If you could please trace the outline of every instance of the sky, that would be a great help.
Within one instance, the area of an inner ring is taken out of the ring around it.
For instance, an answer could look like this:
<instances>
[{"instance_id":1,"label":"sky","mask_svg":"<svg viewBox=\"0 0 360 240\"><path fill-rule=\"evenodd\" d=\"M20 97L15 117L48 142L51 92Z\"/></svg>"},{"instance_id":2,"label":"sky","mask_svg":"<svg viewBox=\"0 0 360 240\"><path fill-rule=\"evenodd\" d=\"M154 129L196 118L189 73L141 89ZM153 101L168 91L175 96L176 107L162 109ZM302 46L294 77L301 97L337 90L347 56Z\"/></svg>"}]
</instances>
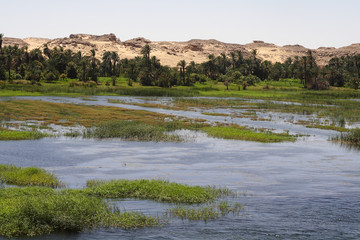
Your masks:
<instances>
[{"instance_id":1,"label":"sky","mask_svg":"<svg viewBox=\"0 0 360 240\"><path fill-rule=\"evenodd\" d=\"M0 0L1 11L0 18L0 33L4 33L5 37L15 37L19 38L34 37L54 38L65 37L75 33L84 33L100 35L113 32L122 41L137 37L144 37L153 41L187 41L191 39L215 39L223 42L244 44L259 40L279 45L298 44L314 49L322 46L340 47L360 42L360 33L359 29L360 21L360 0L175 0L51 0Z\"/></svg>"}]
</instances>

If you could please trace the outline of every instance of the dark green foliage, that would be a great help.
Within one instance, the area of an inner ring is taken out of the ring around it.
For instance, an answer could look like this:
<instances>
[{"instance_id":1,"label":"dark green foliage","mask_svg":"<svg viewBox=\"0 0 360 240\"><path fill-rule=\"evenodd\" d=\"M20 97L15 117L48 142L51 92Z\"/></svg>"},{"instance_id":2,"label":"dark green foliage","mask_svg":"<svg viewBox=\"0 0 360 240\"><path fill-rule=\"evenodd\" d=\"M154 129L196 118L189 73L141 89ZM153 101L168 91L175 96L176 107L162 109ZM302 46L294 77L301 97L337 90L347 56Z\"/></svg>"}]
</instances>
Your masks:
<instances>
[{"instance_id":1,"label":"dark green foliage","mask_svg":"<svg viewBox=\"0 0 360 240\"><path fill-rule=\"evenodd\" d=\"M76 79L77 77L77 67L75 63L71 62L69 62L66 68L66 74L68 78L72 79Z\"/></svg>"},{"instance_id":2,"label":"dark green foliage","mask_svg":"<svg viewBox=\"0 0 360 240\"><path fill-rule=\"evenodd\" d=\"M90 54L75 53L70 50L65 50L61 47L52 49L45 45L44 50L34 49L29 52L27 48L20 48L16 46L1 47L0 58L0 80L26 79L38 84L40 80L52 81L56 80L60 74L65 73L69 79L78 79L84 82L91 80L98 84L98 77L103 76L109 77L114 76L118 77L122 76L128 78L128 86L132 86L135 81L144 86L157 86L167 88L180 85L189 86L197 82L203 83L210 80L223 82L228 87L232 84L236 84L244 89L255 84L260 81L269 80L277 81L288 78L301 79L304 88L319 90L327 90L330 86L341 87L348 87L356 89L360 88L360 55L342 57L333 59L324 67L317 66L313 53L309 50L305 56L289 58L283 63L272 63L268 61L262 61L258 56L257 50L253 50L248 58L244 58L241 51L233 52L229 54L223 53L218 56L208 55L208 61L200 64L194 62L186 63L184 59L178 63L177 67L172 68L161 65L159 59L151 55L151 49L150 45L145 45L141 51L142 56L131 59L120 59L118 52L104 52L101 62L97 59L95 50L91 50Z\"/></svg>"},{"instance_id":3,"label":"dark green foliage","mask_svg":"<svg viewBox=\"0 0 360 240\"><path fill-rule=\"evenodd\" d=\"M45 76L45 80L48 82L50 82L58 80L58 76L56 75L52 72L48 72Z\"/></svg>"}]
</instances>

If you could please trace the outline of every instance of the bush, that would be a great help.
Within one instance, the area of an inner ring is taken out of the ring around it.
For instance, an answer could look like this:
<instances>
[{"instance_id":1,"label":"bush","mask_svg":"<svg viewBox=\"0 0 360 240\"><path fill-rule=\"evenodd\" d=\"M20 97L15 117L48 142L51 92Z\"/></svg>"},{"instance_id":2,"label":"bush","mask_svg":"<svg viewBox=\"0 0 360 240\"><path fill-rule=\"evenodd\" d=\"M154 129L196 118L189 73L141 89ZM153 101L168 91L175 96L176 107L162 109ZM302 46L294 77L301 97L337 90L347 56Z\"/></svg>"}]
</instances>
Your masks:
<instances>
[{"instance_id":1,"label":"bush","mask_svg":"<svg viewBox=\"0 0 360 240\"><path fill-rule=\"evenodd\" d=\"M58 80L58 76L56 75L52 72L48 72L45 76L45 80L48 82L50 82Z\"/></svg>"}]
</instances>

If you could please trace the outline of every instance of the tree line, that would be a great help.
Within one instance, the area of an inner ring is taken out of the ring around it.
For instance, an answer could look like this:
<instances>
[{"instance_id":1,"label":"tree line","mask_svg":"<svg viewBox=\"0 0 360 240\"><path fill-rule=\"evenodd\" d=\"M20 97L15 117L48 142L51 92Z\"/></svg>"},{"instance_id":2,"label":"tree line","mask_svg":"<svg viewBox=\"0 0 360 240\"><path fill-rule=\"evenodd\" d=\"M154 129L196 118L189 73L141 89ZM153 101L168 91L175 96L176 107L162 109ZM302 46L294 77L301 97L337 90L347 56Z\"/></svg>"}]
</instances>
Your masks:
<instances>
[{"instance_id":1,"label":"tree line","mask_svg":"<svg viewBox=\"0 0 360 240\"><path fill-rule=\"evenodd\" d=\"M2 46L3 34L0 34L0 80L13 80L22 79L29 80L35 84L42 80L49 81L55 81L66 78L75 79L85 82L91 81L98 83L98 77L112 77L112 84L116 85L115 78L121 76L127 78L129 87L134 82L139 82L144 86L152 86L169 87L181 85L190 86L197 82L203 83L208 82L222 82L227 87L231 84L236 84L244 89L261 81L271 80L276 81L287 78L301 79L303 86L310 89L326 89L330 86L360 88L360 55L346 56L331 59L327 65L323 67L318 66L311 50L307 52L306 56L289 58L284 63L263 61L258 57L256 49L252 51L250 57L244 57L241 51L232 52L228 55L224 53L218 56L208 55L208 61L198 64L193 61L188 63L184 60L180 61L176 67L163 66L158 58L151 55L151 46L145 45L141 51L141 56L130 59L126 58L121 59L116 52L105 52L100 61L96 56L95 50L91 50L86 56L82 53L63 49L62 47L50 49L46 44L42 51L38 48L29 51L27 47L9 46Z\"/></svg>"}]
</instances>

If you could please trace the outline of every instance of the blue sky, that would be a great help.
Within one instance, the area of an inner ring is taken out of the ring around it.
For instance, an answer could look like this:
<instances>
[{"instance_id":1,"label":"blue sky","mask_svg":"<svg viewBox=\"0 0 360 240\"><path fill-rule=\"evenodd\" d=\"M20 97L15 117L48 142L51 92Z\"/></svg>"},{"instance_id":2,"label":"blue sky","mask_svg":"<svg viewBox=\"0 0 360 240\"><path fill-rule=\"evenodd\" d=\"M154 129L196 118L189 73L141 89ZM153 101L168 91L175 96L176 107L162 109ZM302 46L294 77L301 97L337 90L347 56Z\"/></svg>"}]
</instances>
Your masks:
<instances>
[{"instance_id":1,"label":"blue sky","mask_svg":"<svg viewBox=\"0 0 360 240\"><path fill-rule=\"evenodd\" d=\"M98 0L0 0L1 7L0 22L0 32L10 37L45 37L49 38L64 37L72 33L86 33L95 34L114 33L122 40L126 40L136 37L144 37L154 41L186 41L192 39L216 39L221 41L244 44L257 40L261 40L279 45L292 44L299 44L312 48L323 46L330 46L339 47L360 42L360 33L359 29L360 21L360 1L356 0L247 0L182 0L178 1L168 0Z\"/></svg>"}]
</instances>

